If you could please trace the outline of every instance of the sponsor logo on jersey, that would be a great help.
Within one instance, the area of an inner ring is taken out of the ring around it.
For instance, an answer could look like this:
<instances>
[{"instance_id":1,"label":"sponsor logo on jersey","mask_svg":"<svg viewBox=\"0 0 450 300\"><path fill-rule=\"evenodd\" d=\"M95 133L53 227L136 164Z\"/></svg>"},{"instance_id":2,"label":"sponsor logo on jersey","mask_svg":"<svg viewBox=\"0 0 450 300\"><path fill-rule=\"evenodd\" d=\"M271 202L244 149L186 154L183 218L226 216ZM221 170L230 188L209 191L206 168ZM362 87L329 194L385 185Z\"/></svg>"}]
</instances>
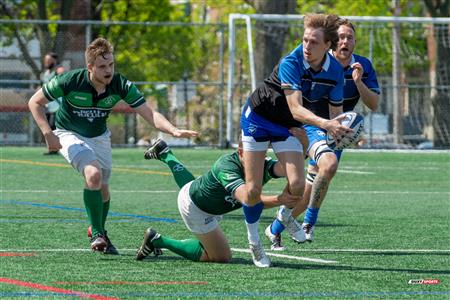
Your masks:
<instances>
[{"instance_id":1,"label":"sponsor logo on jersey","mask_svg":"<svg viewBox=\"0 0 450 300\"><path fill-rule=\"evenodd\" d=\"M96 118L103 118L107 116L108 114L108 112L106 112L98 110L73 110L73 113L77 115L78 117L87 119L89 122L93 122Z\"/></svg>"},{"instance_id":2,"label":"sponsor logo on jersey","mask_svg":"<svg viewBox=\"0 0 450 300\"><path fill-rule=\"evenodd\" d=\"M227 196L224 198L226 202L230 203L232 207L236 206L238 204L238 200L231 196Z\"/></svg>"},{"instance_id":3,"label":"sponsor logo on jersey","mask_svg":"<svg viewBox=\"0 0 450 300\"><path fill-rule=\"evenodd\" d=\"M76 95L74 97L75 99L85 101L89 99L87 98L82 96Z\"/></svg>"},{"instance_id":4,"label":"sponsor logo on jersey","mask_svg":"<svg viewBox=\"0 0 450 300\"><path fill-rule=\"evenodd\" d=\"M226 173L224 174L223 175L223 179L227 180L231 180L236 179L241 177L237 174L230 173Z\"/></svg>"}]
</instances>

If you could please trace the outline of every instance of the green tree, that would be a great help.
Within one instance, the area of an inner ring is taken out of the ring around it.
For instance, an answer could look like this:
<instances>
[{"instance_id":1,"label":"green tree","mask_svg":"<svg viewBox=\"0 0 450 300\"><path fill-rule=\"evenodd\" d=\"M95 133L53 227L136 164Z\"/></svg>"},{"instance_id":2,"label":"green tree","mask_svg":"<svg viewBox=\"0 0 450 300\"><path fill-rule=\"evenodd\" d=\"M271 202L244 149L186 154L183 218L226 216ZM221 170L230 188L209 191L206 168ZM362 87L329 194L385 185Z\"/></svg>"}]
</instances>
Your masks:
<instances>
[{"instance_id":1,"label":"green tree","mask_svg":"<svg viewBox=\"0 0 450 300\"><path fill-rule=\"evenodd\" d=\"M15 39L21 51L21 56L30 67L36 79L40 79L41 67L33 60L27 48L28 43L34 39L38 38L42 56L46 53L50 51L56 52L60 58L64 57L65 50L63 40L68 28L64 25L39 24L35 26L10 24L1 26L0 33L3 37L0 42L4 46L11 45ZM5 19L12 19L27 20L32 19L49 20L65 20L69 19L74 0L63 0L58 2L42 0L37 1L29 0L0 0L0 7Z\"/></svg>"}]
</instances>

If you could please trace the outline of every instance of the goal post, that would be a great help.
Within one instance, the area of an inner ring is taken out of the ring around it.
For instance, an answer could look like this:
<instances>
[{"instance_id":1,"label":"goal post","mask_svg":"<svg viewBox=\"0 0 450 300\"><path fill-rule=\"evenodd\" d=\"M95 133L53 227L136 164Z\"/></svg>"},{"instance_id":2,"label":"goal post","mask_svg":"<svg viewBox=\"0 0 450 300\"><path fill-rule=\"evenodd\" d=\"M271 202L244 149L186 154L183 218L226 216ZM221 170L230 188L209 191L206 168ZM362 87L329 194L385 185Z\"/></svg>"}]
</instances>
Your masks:
<instances>
[{"instance_id":1,"label":"goal post","mask_svg":"<svg viewBox=\"0 0 450 300\"><path fill-rule=\"evenodd\" d=\"M431 58L427 46L426 37L430 30L430 25L444 24L450 27L450 18L408 17L342 16L356 25L357 39L364 40L364 44L357 43L355 53L365 56L374 62L382 91L382 110L375 116L387 119L387 131L384 137L393 143L397 144L414 137L418 139L425 138L432 139L433 134L427 132L430 120L424 120L433 116L432 112L427 116L417 116L412 120L405 120L404 115L412 113L407 108L416 103L422 94L431 94L432 89L441 88L449 88L450 80L447 73L443 86L435 86L435 82L428 80L424 82L423 76L431 77L428 62ZM245 56L241 50L241 56L238 60L246 62L244 77L249 77L245 82L248 92L244 100L256 87L258 83L256 79L254 47L255 29L254 22L270 23L289 28L303 28L303 15L251 14L229 14L229 36L227 100L226 146L235 143L238 135L240 107L236 107L236 89L243 84L242 80L236 83L236 65L237 61L236 52L247 47ZM372 124L372 112L366 112L366 122L370 128L369 137L370 146L379 138L374 132L382 131L386 128L376 128L378 123ZM404 122L422 122L410 131L403 129ZM238 43L237 36L238 30L246 30ZM425 57L421 64L414 64L418 57ZM439 37L442 32L436 32L435 37L439 43ZM285 53L294 47L291 45L284 48ZM301 43L301 36L297 36L296 44ZM384 50L385 54L381 57L376 56ZM408 99L412 91L415 99ZM401 34L394 31L400 26ZM405 79L414 78L415 81L406 81ZM446 129L442 128L441 132L445 133ZM384 60L381 64L378 60Z\"/></svg>"}]
</instances>

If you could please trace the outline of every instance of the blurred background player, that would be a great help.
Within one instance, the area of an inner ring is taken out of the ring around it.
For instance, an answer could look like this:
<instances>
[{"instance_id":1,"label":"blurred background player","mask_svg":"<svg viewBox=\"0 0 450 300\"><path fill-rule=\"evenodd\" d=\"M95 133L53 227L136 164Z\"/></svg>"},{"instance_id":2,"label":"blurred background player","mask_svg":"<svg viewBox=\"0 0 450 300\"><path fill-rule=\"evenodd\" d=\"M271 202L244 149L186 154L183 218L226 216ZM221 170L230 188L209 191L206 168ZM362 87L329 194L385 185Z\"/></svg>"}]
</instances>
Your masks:
<instances>
[{"instance_id":1,"label":"blurred background player","mask_svg":"<svg viewBox=\"0 0 450 300\"><path fill-rule=\"evenodd\" d=\"M61 74L65 71L64 67L59 64L59 60L57 54L53 52L48 52L44 57L44 64L43 62L44 71L41 75L41 80L42 84L48 83L51 79L57 75ZM53 101L46 105L46 116L51 129L54 130L56 129L55 120L55 114L59 107L59 103L57 101ZM49 150L43 154L46 155L54 155L58 153L58 151L51 151Z\"/></svg>"},{"instance_id":2,"label":"blurred background player","mask_svg":"<svg viewBox=\"0 0 450 300\"><path fill-rule=\"evenodd\" d=\"M310 15L305 18L305 32L303 38L303 42L288 55L283 58L263 84L252 93L244 107L241 118L242 137L244 153L244 162L246 173L247 198L243 207L246 221L250 250L262 248L259 238L258 225L263 205L260 198L262 185L264 158L270 143L276 155L286 172L289 192L300 200L303 194L304 186L304 167L301 143L289 132L289 128L299 127L303 124L311 124L319 130L330 132L337 137L348 131L348 128L340 124L340 120L336 119L329 120L329 114L320 115L311 104L318 102L322 106L328 108L330 102L333 117L342 112L342 90L343 80L342 69L338 63L328 52L330 48L334 49L338 40L336 31L339 18L333 15ZM299 227L294 230L290 230L291 237L300 242L304 241L304 234L291 215L291 210L285 207L279 214L269 231L274 237L286 227ZM314 144L309 148L312 153L316 152L317 157L326 152ZM264 256L264 261L270 260ZM331 155L335 156L330 148Z\"/></svg>"},{"instance_id":3,"label":"blurred background player","mask_svg":"<svg viewBox=\"0 0 450 300\"><path fill-rule=\"evenodd\" d=\"M221 156L214 164L209 172L196 179L175 156L163 140L158 140L145 153L145 159L157 159L168 165L180 190L178 197L178 208L186 226L196 237L195 239L176 240L160 234L155 229L149 228L145 231L143 242L137 253L136 260L141 260L159 248L166 248L192 261L213 262L227 263L231 261L231 251L228 241L219 225L222 215L241 208L247 196L246 191L245 176L246 170L243 165L243 151L241 142L237 151L233 153ZM284 204L290 206L295 205L297 198L292 196L288 193L284 192L277 196L260 195L264 209ZM263 168L263 184L274 178L286 176L281 164L267 156ZM259 267L266 267L271 266L266 264L259 265L255 264Z\"/></svg>"},{"instance_id":4,"label":"blurred background player","mask_svg":"<svg viewBox=\"0 0 450 300\"><path fill-rule=\"evenodd\" d=\"M85 55L87 68L70 71L53 78L33 95L29 102L30 110L45 138L50 151L59 151L64 157L84 178L85 185L83 198L88 218L92 228L91 248L95 251L101 251L108 254L118 254L117 250L110 241L105 228L105 224L110 204L109 180L112 167L112 159L110 133L106 125L109 114L116 103L123 100L150 124L158 129L175 137L187 138L198 135L195 131L181 130L175 127L162 115L149 106L136 86L122 75L114 72L114 57L112 45L106 40L102 38L97 38L86 48ZM56 114L56 130L52 131L45 116L45 105L50 101L54 101L61 97L61 105Z\"/></svg>"},{"instance_id":5,"label":"blurred background player","mask_svg":"<svg viewBox=\"0 0 450 300\"><path fill-rule=\"evenodd\" d=\"M353 111L360 98L366 106L373 111L377 110L380 91L375 71L370 60L365 57L357 55L353 53L356 41L355 34L355 27L349 20L345 19L341 21L337 32L339 39L337 47L332 53L344 69L344 79L345 77L344 91L343 112ZM304 195L304 200L296 206L292 213L295 218L304 212L308 203L305 199L310 199L312 190L318 173L318 166L315 160L310 159L309 162ZM302 225L306 233L306 237L308 241L313 241L313 234L314 226L317 221L317 216L320 205L325 197L327 190L324 190L320 200L322 200L317 202L319 205L315 207L309 207ZM336 150L335 152L339 161L343 150Z\"/></svg>"}]
</instances>

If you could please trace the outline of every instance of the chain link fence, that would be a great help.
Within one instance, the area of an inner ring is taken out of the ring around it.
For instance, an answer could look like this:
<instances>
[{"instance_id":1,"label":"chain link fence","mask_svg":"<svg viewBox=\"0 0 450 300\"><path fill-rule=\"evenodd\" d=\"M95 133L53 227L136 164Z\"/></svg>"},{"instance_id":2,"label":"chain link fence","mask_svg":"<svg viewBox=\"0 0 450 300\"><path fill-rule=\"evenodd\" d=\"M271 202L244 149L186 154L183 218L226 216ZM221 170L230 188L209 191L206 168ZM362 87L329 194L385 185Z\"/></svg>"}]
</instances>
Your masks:
<instances>
[{"instance_id":1,"label":"chain link fence","mask_svg":"<svg viewBox=\"0 0 450 300\"><path fill-rule=\"evenodd\" d=\"M35 31L36 27L45 24L64 26L64 38L58 41L64 43L59 52L60 64L67 70L85 67L84 50L93 39L100 36L107 38L115 47L116 71L124 75L136 84L148 102L178 127L196 130L202 135L190 141L176 140L172 142L184 142L188 144L218 146L223 145L224 127L223 105L224 99L224 46L225 24L202 24L167 22L162 23L142 22L54 21L36 21L0 20L11 32L16 31L22 35L22 41L26 46L26 53L19 50L21 46L15 38L9 39L6 34L0 37L1 48L0 57L0 126L1 130L0 143L7 145L39 145L45 143L27 107L27 102L41 84L40 77L43 70L42 59L46 52L40 50L54 43L56 39L40 40L35 36L26 34ZM132 145L144 144L157 137L160 133L149 125L124 104L120 103L113 110L108 120L108 126L112 133L112 144L134 146Z\"/></svg>"},{"instance_id":2,"label":"chain link fence","mask_svg":"<svg viewBox=\"0 0 450 300\"><path fill-rule=\"evenodd\" d=\"M376 71L381 91L378 110L373 113L359 101L356 110L365 116L365 148L410 148L428 149L433 148L450 149L450 18L404 18L382 17L349 17L356 28L356 45L354 53L367 57L371 60ZM261 60L257 54L255 41L269 39L273 42L272 48L280 48L284 54L292 50L301 42L303 34L303 23L302 16L294 15L248 15L236 14L230 16L230 55L232 62L227 66L232 74L232 84L228 86L228 107L232 113L229 123L234 125L227 130L227 137L231 142L237 139L239 132L240 105L235 104L245 102L254 85L260 84L262 79L258 77L258 68L261 68ZM254 47L249 46L249 31Z\"/></svg>"},{"instance_id":3,"label":"chain link fence","mask_svg":"<svg viewBox=\"0 0 450 300\"><path fill-rule=\"evenodd\" d=\"M84 67L84 50L89 42L99 36L109 39L115 47L116 71L121 73L136 84L150 103L178 127L197 130L202 134L199 138L186 142L191 145L225 146L229 144L227 126L234 129L232 141L238 139L240 108L252 90L249 63L247 36L244 23L236 23L232 93L228 95L226 90L228 61L228 24L202 24L167 22L156 23L148 22L47 21L0 20L3 27L0 39L0 144L5 145L41 145L44 141L28 110L27 101L40 85L43 51L55 42L55 38L41 41L34 33L37 26L44 24L64 26L64 34L59 39L60 63L68 70ZM381 90L380 104L377 112L371 113L361 105L356 108L366 116L366 148L432 148L449 148L450 83L449 64L450 51L449 32L450 22L435 24L428 22L374 22L367 19L363 21L355 21L357 42L355 53L371 58L376 69ZM108 124L112 132L112 144L133 146L146 143L158 136L159 132L150 126L124 105L118 105L112 112ZM276 42L279 32L286 32L286 37L279 46L286 53L300 43L303 31L302 21L286 18L282 20L252 20L252 36L256 40L258 34L271 36ZM27 54L20 50L21 46L11 32L20 32ZM227 121L227 98L232 104L231 116ZM395 59L399 67L397 71L393 71ZM394 40L393 30L397 30L398 39ZM398 81L394 81L394 74L398 74ZM398 53L394 51L396 44Z\"/></svg>"}]
</instances>

